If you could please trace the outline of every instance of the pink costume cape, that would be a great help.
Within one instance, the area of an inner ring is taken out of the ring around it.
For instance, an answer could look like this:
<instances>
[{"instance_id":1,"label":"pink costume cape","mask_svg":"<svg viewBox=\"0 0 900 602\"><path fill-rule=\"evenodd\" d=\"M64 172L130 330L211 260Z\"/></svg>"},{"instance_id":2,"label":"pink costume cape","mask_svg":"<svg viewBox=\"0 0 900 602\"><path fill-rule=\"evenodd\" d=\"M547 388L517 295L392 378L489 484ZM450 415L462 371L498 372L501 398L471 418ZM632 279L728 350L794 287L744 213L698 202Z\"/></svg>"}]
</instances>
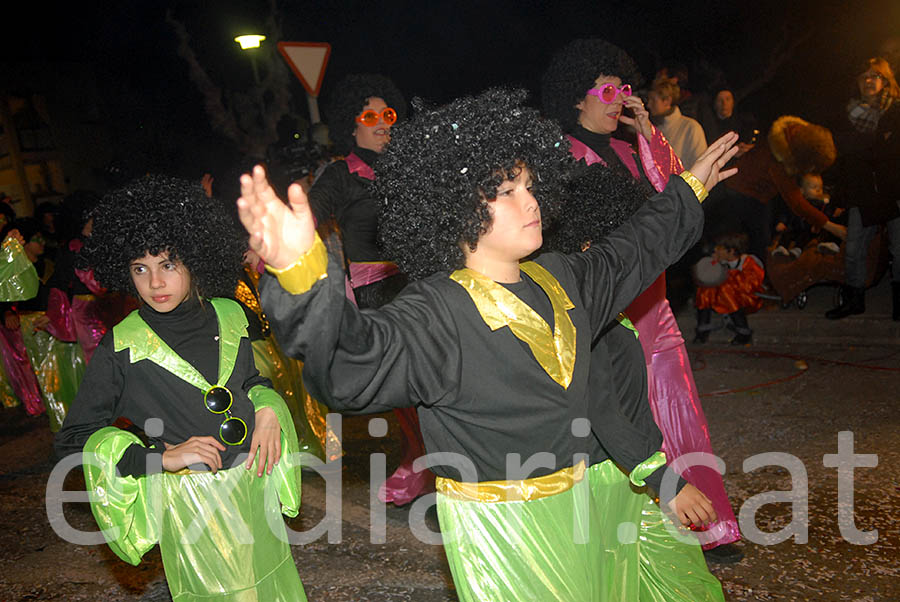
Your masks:
<instances>
[{"instance_id":1,"label":"pink costume cape","mask_svg":"<svg viewBox=\"0 0 900 602\"><path fill-rule=\"evenodd\" d=\"M434 490L434 475L427 469L417 473L411 468L415 459L426 454L415 408L400 408L393 411L404 434L404 455L400 465L394 472L380 487L378 493L379 500L385 503L392 502L400 506L408 504L421 495ZM392 262L350 262L349 269L350 277L346 284L347 296L356 302L351 289L377 282L400 272ZM369 180L374 180L375 176L373 169L354 153L350 153L345 159L350 172Z\"/></svg>"},{"instance_id":2,"label":"pink costume cape","mask_svg":"<svg viewBox=\"0 0 900 602\"><path fill-rule=\"evenodd\" d=\"M89 362L94 351L105 334L107 329L97 309L97 297L107 292L96 280L92 270L86 270L75 269L75 276L91 291L92 295L75 295L67 307L76 338L82 348L86 362ZM69 244L70 249L75 252L79 251L83 245L82 241L74 238Z\"/></svg>"},{"instance_id":3,"label":"pink costume cape","mask_svg":"<svg viewBox=\"0 0 900 602\"><path fill-rule=\"evenodd\" d=\"M16 397L24 404L28 415L38 415L43 413L45 409L38 382L28 355L20 329L10 330L0 323L0 351L6 376Z\"/></svg>"},{"instance_id":4,"label":"pink costume cape","mask_svg":"<svg viewBox=\"0 0 900 602\"><path fill-rule=\"evenodd\" d=\"M649 288L636 298L625 312L637 328L647 364L649 399L654 418L663 435L663 448L670 464L682 455L693 452L713 453L706 421L682 336L666 296L665 274L662 274ZM703 492L711 501L719 519L698 536L705 550L740 539L740 532L719 473L705 466L693 466L680 472L685 479ZM654 127L650 142L638 134L639 154L644 173L657 191L664 189L670 175L676 175L684 170L682 164L661 132ZM612 137L609 144L634 177L639 178L640 174L631 145ZM570 136L571 154L578 160L584 160L587 164L606 163L597 154L583 143Z\"/></svg>"}]
</instances>

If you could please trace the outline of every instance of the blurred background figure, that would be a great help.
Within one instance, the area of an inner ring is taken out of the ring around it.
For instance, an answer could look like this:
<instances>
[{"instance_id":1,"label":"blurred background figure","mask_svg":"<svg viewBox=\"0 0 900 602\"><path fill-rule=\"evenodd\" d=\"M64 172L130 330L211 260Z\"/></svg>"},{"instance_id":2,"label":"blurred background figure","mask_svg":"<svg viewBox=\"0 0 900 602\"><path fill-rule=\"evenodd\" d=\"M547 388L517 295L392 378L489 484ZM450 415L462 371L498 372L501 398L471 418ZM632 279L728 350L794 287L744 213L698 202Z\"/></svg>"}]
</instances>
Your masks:
<instances>
[{"instance_id":1,"label":"blurred background figure","mask_svg":"<svg viewBox=\"0 0 900 602\"><path fill-rule=\"evenodd\" d=\"M651 116L651 122L660 129L684 165L693 165L707 147L706 137L699 122L682 114L678 106L681 93L676 80L665 78L655 80L648 95L647 106Z\"/></svg>"},{"instance_id":2,"label":"blurred background figure","mask_svg":"<svg viewBox=\"0 0 900 602\"><path fill-rule=\"evenodd\" d=\"M839 319L864 312L868 249L880 226L885 227L889 248L893 259L891 275L893 303L892 319L900 321L900 195L900 89L888 61L874 56L864 63L857 78L859 96L850 99L846 106L846 117L836 129L836 142L840 160L835 167L837 186L842 202L848 209L845 263L845 285L839 306L825 313L828 319Z\"/></svg>"}]
</instances>

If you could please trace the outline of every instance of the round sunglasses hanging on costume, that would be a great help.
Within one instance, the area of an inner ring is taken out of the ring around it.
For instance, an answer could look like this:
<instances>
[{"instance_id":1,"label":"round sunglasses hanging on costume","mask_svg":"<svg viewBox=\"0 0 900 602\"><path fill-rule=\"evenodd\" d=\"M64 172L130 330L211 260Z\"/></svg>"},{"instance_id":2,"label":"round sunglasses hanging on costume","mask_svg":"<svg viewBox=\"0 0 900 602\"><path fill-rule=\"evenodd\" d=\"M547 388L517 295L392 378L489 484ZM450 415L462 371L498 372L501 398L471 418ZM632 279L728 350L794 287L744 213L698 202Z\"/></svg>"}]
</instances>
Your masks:
<instances>
[{"instance_id":1,"label":"round sunglasses hanging on costume","mask_svg":"<svg viewBox=\"0 0 900 602\"><path fill-rule=\"evenodd\" d=\"M233 401L233 396L229 389L221 386L213 386L204 393L204 402L208 410L215 414L225 414L226 418L219 427L219 438L228 445L240 445L245 439L247 432L246 423L240 418L231 415L230 411Z\"/></svg>"}]
</instances>

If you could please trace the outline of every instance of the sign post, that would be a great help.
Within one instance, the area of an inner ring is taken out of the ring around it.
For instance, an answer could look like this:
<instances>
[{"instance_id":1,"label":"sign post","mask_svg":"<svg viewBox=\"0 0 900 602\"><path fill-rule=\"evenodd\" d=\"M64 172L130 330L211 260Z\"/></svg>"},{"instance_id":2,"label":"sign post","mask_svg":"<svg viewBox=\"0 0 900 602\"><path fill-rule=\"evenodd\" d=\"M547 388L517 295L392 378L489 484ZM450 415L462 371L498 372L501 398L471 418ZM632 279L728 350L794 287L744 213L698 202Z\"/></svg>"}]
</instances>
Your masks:
<instances>
[{"instance_id":1,"label":"sign post","mask_svg":"<svg viewBox=\"0 0 900 602\"><path fill-rule=\"evenodd\" d=\"M331 50L330 44L319 42L279 42L277 46L279 51L306 90L311 123L313 124L321 122L317 99L321 86L325 70Z\"/></svg>"}]
</instances>

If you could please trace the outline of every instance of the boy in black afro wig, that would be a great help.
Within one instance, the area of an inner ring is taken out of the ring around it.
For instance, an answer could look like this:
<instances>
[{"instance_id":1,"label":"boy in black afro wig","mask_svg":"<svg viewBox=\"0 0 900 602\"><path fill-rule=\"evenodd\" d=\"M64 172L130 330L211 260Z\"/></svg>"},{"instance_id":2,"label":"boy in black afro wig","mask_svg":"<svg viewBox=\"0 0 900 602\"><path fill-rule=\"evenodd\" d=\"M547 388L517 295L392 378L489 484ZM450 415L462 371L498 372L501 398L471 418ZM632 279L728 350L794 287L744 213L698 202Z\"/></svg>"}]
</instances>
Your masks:
<instances>
[{"instance_id":1,"label":"boy in black afro wig","mask_svg":"<svg viewBox=\"0 0 900 602\"><path fill-rule=\"evenodd\" d=\"M415 120L395 127L389 149L376 164L375 194L381 203L380 232L382 245L404 273L414 280L438 272L449 272L464 267L463 244L475 251L480 237L491 228L491 205L484 200L496 198L498 186L527 167L533 182L533 192L544 216L552 215L558 207L567 172L573 163L568 154L568 144L555 122L540 119L538 111L523 106L526 91L496 88L475 97L464 97L438 109L420 111Z\"/></svg>"},{"instance_id":2,"label":"boy in black afro wig","mask_svg":"<svg viewBox=\"0 0 900 602\"><path fill-rule=\"evenodd\" d=\"M82 253L101 284L111 290L135 293L129 267L131 262L149 253L154 256L167 251L172 261L181 261L190 273L195 292L203 297L228 297L233 295L241 269L241 262L246 243L231 217L219 201L208 197L198 183L159 175L147 175L107 194L92 212L93 226Z\"/></svg>"},{"instance_id":3,"label":"boy in black afro wig","mask_svg":"<svg viewBox=\"0 0 900 602\"><path fill-rule=\"evenodd\" d=\"M360 309L346 299L343 265L316 234L312 212L300 186L290 187L286 206L269 185L261 165L241 178L240 218L250 234L250 245L266 262L271 275L261 279L262 304L277 339L289 355L305 358L304 381L312 395L334 410L362 414L400 407L415 407L426 448L425 466L436 474L437 508L445 550L460 600L596 600L600 587L612 588L625 577L603 569L604 541L615 541L618 522L603 522L591 498L593 468L584 464L598 413L590 398L591 340L645 287L697 240L703 223L698 197L719 180L718 167L733 154L728 143L714 146L696 167L698 174L673 178L665 191L639 209L626 223L581 254L546 253L524 262L542 245L541 215L557 205L569 164L567 145L557 125L523 106L524 93L497 89L423 111L399 125L376 167L375 185L382 206L381 231L385 249L415 281L379 309ZM660 465L655 461L638 465L630 476L637 486ZM590 532L573 532L573 525L585 525L590 514ZM694 523L706 523L709 517L696 514Z\"/></svg>"},{"instance_id":4,"label":"boy in black afro wig","mask_svg":"<svg viewBox=\"0 0 900 602\"><path fill-rule=\"evenodd\" d=\"M328 119L329 135L337 154L348 154L355 145L353 133L356 128L356 119L366 105L369 98L380 98L397 113L398 121L406 118L406 102L402 94L390 78L377 74L350 74L341 79L333 88L326 110Z\"/></svg>"},{"instance_id":5,"label":"boy in black afro wig","mask_svg":"<svg viewBox=\"0 0 900 602\"><path fill-rule=\"evenodd\" d=\"M628 83L636 90L643 80L632 58L622 49L602 39L576 39L558 51L552 58L550 64L542 76L541 91L542 104L545 115L558 121L566 132L572 131L578 122L579 111L574 106L584 98L588 90L594 87L595 80L601 75L619 77L623 83Z\"/></svg>"}]
</instances>

